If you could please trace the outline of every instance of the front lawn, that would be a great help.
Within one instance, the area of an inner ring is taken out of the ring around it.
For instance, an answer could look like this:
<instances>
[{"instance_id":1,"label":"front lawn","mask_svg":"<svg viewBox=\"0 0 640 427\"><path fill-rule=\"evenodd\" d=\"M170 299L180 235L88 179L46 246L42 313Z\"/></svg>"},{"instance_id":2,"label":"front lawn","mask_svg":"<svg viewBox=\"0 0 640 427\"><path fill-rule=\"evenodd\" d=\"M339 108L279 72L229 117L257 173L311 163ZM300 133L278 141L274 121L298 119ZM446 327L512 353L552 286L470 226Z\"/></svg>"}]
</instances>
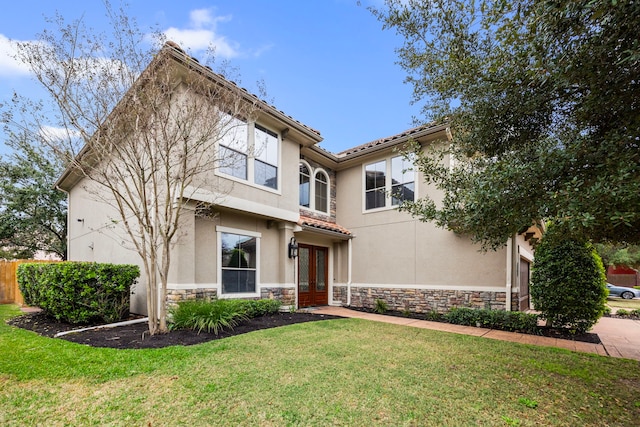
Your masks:
<instances>
[{"instance_id":1,"label":"front lawn","mask_svg":"<svg viewBox=\"0 0 640 427\"><path fill-rule=\"evenodd\" d=\"M628 300L620 298L614 297L608 297L607 301L607 305L612 308L619 309L617 308L622 308L628 311L639 309L640 311L640 299L636 298Z\"/></svg>"},{"instance_id":2,"label":"front lawn","mask_svg":"<svg viewBox=\"0 0 640 427\"><path fill-rule=\"evenodd\" d=\"M15 306L0 306L0 426L44 425L187 426L203 425L316 426L337 425L439 425L459 426L476 425L542 425L619 426L634 425L640 417L640 368L638 362L492 340L354 319L313 322L260 331L194 346L143 350L119 350L89 347L43 336L6 325L5 318L19 314Z\"/></svg>"}]
</instances>

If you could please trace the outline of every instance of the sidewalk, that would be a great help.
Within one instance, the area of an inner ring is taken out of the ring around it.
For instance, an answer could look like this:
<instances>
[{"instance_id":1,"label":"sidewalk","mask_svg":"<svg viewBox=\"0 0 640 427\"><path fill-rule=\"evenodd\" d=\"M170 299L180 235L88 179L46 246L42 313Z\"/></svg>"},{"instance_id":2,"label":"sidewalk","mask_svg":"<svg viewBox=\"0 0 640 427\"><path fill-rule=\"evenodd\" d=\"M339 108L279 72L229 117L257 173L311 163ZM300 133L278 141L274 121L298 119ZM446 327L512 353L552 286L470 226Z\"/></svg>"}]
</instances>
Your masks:
<instances>
[{"instance_id":1,"label":"sidewalk","mask_svg":"<svg viewBox=\"0 0 640 427\"><path fill-rule=\"evenodd\" d=\"M357 318L394 324L468 335L541 346L557 347L579 352L595 353L604 356L633 359L640 361L640 321L634 320L603 317L591 331L597 334L603 344L594 344L568 340L511 332L457 325L447 323L427 321L368 313L352 310L342 307L325 306L314 308L309 311L315 314L333 315L351 318Z\"/></svg>"}]
</instances>

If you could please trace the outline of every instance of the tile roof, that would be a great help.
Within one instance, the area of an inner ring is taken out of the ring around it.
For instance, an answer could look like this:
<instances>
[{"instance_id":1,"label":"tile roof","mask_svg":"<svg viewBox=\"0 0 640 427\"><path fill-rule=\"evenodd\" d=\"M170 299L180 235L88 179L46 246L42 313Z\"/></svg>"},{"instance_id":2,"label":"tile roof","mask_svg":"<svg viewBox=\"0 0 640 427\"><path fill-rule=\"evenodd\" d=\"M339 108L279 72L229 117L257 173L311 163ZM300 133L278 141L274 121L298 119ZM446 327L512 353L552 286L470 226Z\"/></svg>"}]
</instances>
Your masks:
<instances>
[{"instance_id":1,"label":"tile roof","mask_svg":"<svg viewBox=\"0 0 640 427\"><path fill-rule=\"evenodd\" d=\"M431 122L431 123L410 129L398 134L388 137L378 139L352 148L346 150L336 154L336 156L340 158L358 153L367 151L381 145L391 143L395 141L401 142L416 136L424 132L438 127L443 124L440 122Z\"/></svg>"},{"instance_id":2,"label":"tile roof","mask_svg":"<svg viewBox=\"0 0 640 427\"><path fill-rule=\"evenodd\" d=\"M352 233L347 229L335 223L330 222L302 215L301 214L298 223L299 225L305 227L341 234L345 236L352 236Z\"/></svg>"}]
</instances>

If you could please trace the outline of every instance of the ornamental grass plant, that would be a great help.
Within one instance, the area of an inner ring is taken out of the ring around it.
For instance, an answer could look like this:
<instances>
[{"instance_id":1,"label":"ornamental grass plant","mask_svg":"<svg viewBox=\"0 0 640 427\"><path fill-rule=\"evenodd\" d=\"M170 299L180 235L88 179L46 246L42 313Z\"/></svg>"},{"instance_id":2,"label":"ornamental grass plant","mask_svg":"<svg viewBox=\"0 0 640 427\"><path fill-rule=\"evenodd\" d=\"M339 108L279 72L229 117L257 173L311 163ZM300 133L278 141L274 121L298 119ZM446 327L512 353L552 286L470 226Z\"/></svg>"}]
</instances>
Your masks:
<instances>
[{"instance_id":1,"label":"ornamental grass plant","mask_svg":"<svg viewBox=\"0 0 640 427\"><path fill-rule=\"evenodd\" d=\"M171 320L171 329L192 329L200 332L205 331L217 334L225 328L232 329L245 319L276 313L281 305L280 301L267 299L255 300L216 299L212 300L188 300L180 302L170 310Z\"/></svg>"}]
</instances>

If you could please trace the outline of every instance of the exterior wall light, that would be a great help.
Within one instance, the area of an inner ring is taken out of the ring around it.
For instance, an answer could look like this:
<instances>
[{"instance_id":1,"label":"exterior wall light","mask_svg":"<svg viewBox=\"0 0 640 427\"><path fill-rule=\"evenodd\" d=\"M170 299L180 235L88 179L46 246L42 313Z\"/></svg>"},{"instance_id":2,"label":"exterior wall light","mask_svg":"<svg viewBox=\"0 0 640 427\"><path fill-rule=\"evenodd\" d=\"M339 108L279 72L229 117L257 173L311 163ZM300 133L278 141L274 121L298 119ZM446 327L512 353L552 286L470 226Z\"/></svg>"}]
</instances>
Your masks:
<instances>
[{"instance_id":1,"label":"exterior wall light","mask_svg":"<svg viewBox=\"0 0 640 427\"><path fill-rule=\"evenodd\" d=\"M288 245L288 257L290 258L294 258L298 257L298 245L296 239L292 236Z\"/></svg>"}]
</instances>

